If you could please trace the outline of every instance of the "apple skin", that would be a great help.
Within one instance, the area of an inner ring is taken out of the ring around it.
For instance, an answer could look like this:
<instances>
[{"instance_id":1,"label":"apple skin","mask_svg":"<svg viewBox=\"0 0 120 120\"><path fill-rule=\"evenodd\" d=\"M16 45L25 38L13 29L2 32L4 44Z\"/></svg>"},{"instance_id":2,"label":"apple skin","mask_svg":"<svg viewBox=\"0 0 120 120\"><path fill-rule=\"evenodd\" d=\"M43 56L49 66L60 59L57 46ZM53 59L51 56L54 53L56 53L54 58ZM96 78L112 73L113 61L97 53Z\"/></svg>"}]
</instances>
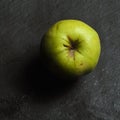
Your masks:
<instances>
[{"instance_id":1,"label":"apple skin","mask_svg":"<svg viewBox=\"0 0 120 120\"><path fill-rule=\"evenodd\" d=\"M96 66L98 62L101 50L100 39L97 32L91 27L85 23L79 20L69 19L65 20L60 20L50 27L43 37L41 43L41 48L40 46L41 51L42 61L45 67L50 71L56 75L62 76L66 76L75 77L83 75L88 73L95 69Z\"/></svg>"}]
</instances>

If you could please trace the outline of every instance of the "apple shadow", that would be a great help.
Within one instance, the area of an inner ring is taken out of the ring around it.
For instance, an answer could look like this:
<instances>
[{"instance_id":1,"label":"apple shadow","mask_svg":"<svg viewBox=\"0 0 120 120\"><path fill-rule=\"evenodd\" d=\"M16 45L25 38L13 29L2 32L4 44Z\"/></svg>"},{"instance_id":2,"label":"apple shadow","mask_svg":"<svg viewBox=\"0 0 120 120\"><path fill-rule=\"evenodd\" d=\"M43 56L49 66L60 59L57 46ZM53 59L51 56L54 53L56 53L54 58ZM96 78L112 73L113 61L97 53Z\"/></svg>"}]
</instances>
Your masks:
<instances>
[{"instance_id":1,"label":"apple shadow","mask_svg":"<svg viewBox=\"0 0 120 120\"><path fill-rule=\"evenodd\" d=\"M71 90L77 82L79 80L75 79L69 79L71 78L65 79L62 78L62 80L59 76L55 76L55 74L53 74L48 70L45 68L44 64L41 63L41 59L40 56L38 56L32 60L31 61L24 69L23 74L24 79L23 77L22 81L20 78L19 82L17 81L18 86L21 91L26 94L35 98L41 98L47 100L53 99L53 97L58 97L65 94L67 92Z\"/></svg>"}]
</instances>

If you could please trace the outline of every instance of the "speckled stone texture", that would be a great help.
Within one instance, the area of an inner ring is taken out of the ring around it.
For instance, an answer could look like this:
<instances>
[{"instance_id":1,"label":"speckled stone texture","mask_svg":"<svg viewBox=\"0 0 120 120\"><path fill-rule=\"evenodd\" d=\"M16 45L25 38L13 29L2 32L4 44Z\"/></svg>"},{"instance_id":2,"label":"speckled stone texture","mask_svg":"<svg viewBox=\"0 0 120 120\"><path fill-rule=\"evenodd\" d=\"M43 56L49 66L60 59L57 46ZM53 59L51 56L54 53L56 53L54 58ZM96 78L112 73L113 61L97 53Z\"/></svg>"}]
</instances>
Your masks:
<instances>
[{"instance_id":1,"label":"speckled stone texture","mask_svg":"<svg viewBox=\"0 0 120 120\"><path fill-rule=\"evenodd\" d=\"M120 120L120 0L0 0L0 120ZM101 41L102 51L100 58L99 63L96 68L93 72L81 78L76 82L64 83L57 82L40 64L40 45L41 39L44 34L51 25L61 19L78 19L82 20L94 28L99 33Z\"/></svg>"}]
</instances>

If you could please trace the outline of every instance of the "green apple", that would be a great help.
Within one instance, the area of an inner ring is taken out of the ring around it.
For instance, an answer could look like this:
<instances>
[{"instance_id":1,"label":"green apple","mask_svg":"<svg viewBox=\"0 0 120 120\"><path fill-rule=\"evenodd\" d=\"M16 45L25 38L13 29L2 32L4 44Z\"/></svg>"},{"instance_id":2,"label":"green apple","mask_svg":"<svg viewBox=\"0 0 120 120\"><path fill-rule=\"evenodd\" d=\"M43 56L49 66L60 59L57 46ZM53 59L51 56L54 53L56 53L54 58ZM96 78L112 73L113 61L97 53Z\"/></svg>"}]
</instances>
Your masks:
<instances>
[{"instance_id":1,"label":"green apple","mask_svg":"<svg viewBox=\"0 0 120 120\"><path fill-rule=\"evenodd\" d=\"M90 72L95 68L98 62L100 54L101 48L100 44L100 40L97 32L91 27L85 23L79 20L69 19L67 20L61 20L56 23L50 27L43 37L42 41L41 42L41 46L42 60L43 60L45 65L49 70L58 75L75 76L80 76Z\"/></svg>"}]
</instances>

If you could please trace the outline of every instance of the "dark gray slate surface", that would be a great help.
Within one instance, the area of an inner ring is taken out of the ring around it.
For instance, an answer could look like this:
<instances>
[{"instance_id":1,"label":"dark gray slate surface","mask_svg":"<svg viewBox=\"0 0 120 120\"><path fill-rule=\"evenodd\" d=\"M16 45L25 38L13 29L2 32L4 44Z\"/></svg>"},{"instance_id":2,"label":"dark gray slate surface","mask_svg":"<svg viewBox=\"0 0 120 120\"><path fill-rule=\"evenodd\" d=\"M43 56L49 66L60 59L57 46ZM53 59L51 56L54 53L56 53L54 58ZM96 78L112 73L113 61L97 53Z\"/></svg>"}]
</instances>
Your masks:
<instances>
[{"instance_id":1,"label":"dark gray slate surface","mask_svg":"<svg viewBox=\"0 0 120 120\"><path fill-rule=\"evenodd\" d=\"M120 120L120 0L0 0L0 120ZM39 49L41 38L47 29L54 23L59 20L64 19L70 19L68 18L80 19L87 23L97 30L99 34L101 39L102 51L100 58L99 64L93 72L79 79L77 83L72 83L68 85L60 84L52 84L48 81L51 81L51 77L44 72L39 63Z\"/></svg>"}]
</instances>

